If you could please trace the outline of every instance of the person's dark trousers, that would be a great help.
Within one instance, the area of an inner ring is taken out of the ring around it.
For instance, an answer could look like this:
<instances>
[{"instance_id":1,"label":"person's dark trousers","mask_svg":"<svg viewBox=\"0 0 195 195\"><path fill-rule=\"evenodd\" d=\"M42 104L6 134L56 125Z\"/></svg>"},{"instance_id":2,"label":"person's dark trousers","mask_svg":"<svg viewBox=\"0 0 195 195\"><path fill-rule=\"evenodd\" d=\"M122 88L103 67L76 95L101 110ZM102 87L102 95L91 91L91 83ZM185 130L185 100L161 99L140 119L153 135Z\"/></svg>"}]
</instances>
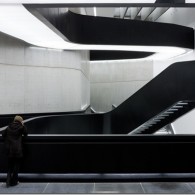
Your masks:
<instances>
[{"instance_id":1,"label":"person's dark trousers","mask_svg":"<svg viewBox=\"0 0 195 195\"><path fill-rule=\"evenodd\" d=\"M18 181L18 174L20 166L21 158L11 157L13 158L8 158L8 168L7 179L6 183L7 187L17 185Z\"/></svg>"}]
</instances>

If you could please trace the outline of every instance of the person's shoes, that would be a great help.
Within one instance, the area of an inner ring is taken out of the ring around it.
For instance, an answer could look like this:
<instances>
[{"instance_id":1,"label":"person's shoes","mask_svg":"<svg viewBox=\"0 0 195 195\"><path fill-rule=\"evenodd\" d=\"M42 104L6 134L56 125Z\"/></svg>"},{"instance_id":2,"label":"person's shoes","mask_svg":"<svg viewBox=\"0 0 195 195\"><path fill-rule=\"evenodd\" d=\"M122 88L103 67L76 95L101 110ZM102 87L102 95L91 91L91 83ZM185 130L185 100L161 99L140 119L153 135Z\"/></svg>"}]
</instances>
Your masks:
<instances>
[{"instance_id":1,"label":"person's shoes","mask_svg":"<svg viewBox=\"0 0 195 195\"><path fill-rule=\"evenodd\" d=\"M7 188L10 187L10 183L6 182L6 186Z\"/></svg>"},{"instance_id":2,"label":"person's shoes","mask_svg":"<svg viewBox=\"0 0 195 195\"><path fill-rule=\"evenodd\" d=\"M9 186L15 186L19 184L19 181L15 182L14 182Z\"/></svg>"},{"instance_id":3,"label":"person's shoes","mask_svg":"<svg viewBox=\"0 0 195 195\"><path fill-rule=\"evenodd\" d=\"M10 187L11 186L11 182L9 178L6 180L6 187Z\"/></svg>"}]
</instances>

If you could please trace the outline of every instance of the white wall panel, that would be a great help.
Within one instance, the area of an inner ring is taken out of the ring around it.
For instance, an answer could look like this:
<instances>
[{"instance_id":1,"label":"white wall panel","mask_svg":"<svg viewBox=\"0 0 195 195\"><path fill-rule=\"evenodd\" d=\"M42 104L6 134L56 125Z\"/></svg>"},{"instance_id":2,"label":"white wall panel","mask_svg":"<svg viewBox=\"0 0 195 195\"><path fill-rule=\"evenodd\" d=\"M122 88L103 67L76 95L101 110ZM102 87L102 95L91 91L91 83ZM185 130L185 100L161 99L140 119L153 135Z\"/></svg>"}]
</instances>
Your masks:
<instances>
[{"instance_id":1,"label":"white wall panel","mask_svg":"<svg viewBox=\"0 0 195 195\"><path fill-rule=\"evenodd\" d=\"M90 61L89 63L90 53L88 52L82 52L80 56L79 54L80 59L79 57L79 61L80 67L83 73L86 77L86 78L90 79Z\"/></svg>"},{"instance_id":2,"label":"white wall panel","mask_svg":"<svg viewBox=\"0 0 195 195\"><path fill-rule=\"evenodd\" d=\"M5 66L0 65L1 75L2 76L0 84L0 111L2 112L6 112L7 109L12 108L12 112L16 112L18 109L19 111L24 109L24 83L22 82L24 77L24 70L22 70L18 71L16 67L12 66L7 67L6 69L4 68L3 69L1 68Z\"/></svg>"},{"instance_id":3,"label":"white wall panel","mask_svg":"<svg viewBox=\"0 0 195 195\"><path fill-rule=\"evenodd\" d=\"M90 65L91 71L91 82L108 82L119 81L117 82L124 81L145 80L151 79L153 73L149 67L148 69L149 65L151 68L151 61L147 60L122 60L120 61L111 61L105 62L107 61L100 62L91 62L91 67Z\"/></svg>"},{"instance_id":4,"label":"white wall panel","mask_svg":"<svg viewBox=\"0 0 195 195\"><path fill-rule=\"evenodd\" d=\"M81 80L80 84L81 83L80 89L81 91L81 108L86 108L86 106L90 105L90 85L89 80L84 76L86 75L80 74Z\"/></svg>"},{"instance_id":5,"label":"white wall panel","mask_svg":"<svg viewBox=\"0 0 195 195\"><path fill-rule=\"evenodd\" d=\"M0 114L22 113L45 112L59 112L80 110L85 104L90 105L89 62L89 51L65 51L39 48L30 46L23 42L0 33Z\"/></svg>"},{"instance_id":6,"label":"white wall panel","mask_svg":"<svg viewBox=\"0 0 195 195\"><path fill-rule=\"evenodd\" d=\"M108 111L112 109L112 103L111 98L112 98L111 94L112 94L111 84L109 83L101 83L95 84L91 83L91 94L90 99L91 105L95 110L96 111L100 112L104 111Z\"/></svg>"},{"instance_id":7,"label":"white wall panel","mask_svg":"<svg viewBox=\"0 0 195 195\"><path fill-rule=\"evenodd\" d=\"M172 23L186 26L190 27L194 27L195 25L195 8L184 8L181 7L177 8L171 8L164 13L157 21L158 22Z\"/></svg>"},{"instance_id":8,"label":"white wall panel","mask_svg":"<svg viewBox=\"0 0 195 195\"><path fill-rule=\"evenodd\" d=\"M25 65L24 64L24 47L25 43L16 39L14 39L1 33L0 36L0 63L9 64Z\"/></svg>"},{"instance_id":9,"label":"white wall panel","mask_svg":"<svg viewBox=\"0 0 195 195\"><path fill-rule=\"evenodd\" d=\"M113 104L118 106L120 104L130 97L131 96L147 83L149 80L147 81L140 81L124 82L120 82L112 83L112 100Z\"/></svg>"},{"instance_id":10,"label":"white wall panel","mask_svg":"<svg viewBox=\"0 0 195 195\"><path fill-rule=\"evenodd\" d=\"M127 99L148 82L153 76L153 62L146 60L122 60L120 61L109 61L91 62L90 68L91 74L90 76L91 80L91 106L97 111L108 111L112 109L112 104L115 104L117 106Z\"/></svg>"}]
</instances>

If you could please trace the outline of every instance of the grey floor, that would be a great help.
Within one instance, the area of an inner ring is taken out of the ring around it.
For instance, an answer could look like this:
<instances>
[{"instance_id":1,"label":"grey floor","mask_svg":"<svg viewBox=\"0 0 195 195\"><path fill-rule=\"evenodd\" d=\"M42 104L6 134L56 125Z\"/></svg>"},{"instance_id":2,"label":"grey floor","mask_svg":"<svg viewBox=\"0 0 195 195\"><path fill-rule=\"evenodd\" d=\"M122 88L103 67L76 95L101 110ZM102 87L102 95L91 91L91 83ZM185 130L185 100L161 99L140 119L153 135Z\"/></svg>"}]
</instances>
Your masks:
<instances>
[{"instance_id":1,"label":"grey floor","mask_svg":"<svg viewBox=\"0 0 195 195\"><path fill-rule=\"evenodd\" d=\"M48 194L53 193L58 194L62 193L67 194L78 194L76 193L82 194L82 193L86 194L95 193L99 194L114 193L122 193L120 194L128 193L139 194L150 193L148 194L156 193L160 193L164 194L168 193L173 194L177 193L178 194L195 194L195 183L21 183L17 186L13 187L6 188L6 187L5 183L0 183L0 194L11 193L15 193L19 194L26 193L30 193L37 194L44 193Z\"/></svg>"}]
</instances>

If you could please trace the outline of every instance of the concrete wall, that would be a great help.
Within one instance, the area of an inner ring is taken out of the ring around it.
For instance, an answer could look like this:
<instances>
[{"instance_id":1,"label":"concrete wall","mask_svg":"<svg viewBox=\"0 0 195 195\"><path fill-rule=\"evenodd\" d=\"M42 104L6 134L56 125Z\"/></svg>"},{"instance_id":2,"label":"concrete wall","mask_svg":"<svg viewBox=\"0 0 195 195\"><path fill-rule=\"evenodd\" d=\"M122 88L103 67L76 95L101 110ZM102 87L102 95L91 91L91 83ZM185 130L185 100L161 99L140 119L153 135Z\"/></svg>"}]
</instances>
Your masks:
<instances>
[{"instance_id":1,"label":"concrete wall","mask_svg":"<svg viewBox=\"0 0 195 195\"><path fill-rule=\"evenodd\" d=\"M177 8L171 8L166 11L157 21L157 22L161 22L177 24L194 28L195 26L195 8L185 8L179 7Z\"/></svg>"},{"instance_id":2,"label":"concrete wall","mask_svg":"<svg viewBox=\"0 0 195 195\"><path fill-rule=\"evenodd\" d=\"M120 104L133 94L150 80L152 79L153 73L153 65L151 61L141 60L119 60L115 61L98 61L90 63L91 83L91 105L96 111L103 112L108 111L112 109L112 104L115 104L117 106Z\"/></svg>"},{"instance_id":3,"label":"concrete wall","mask_svg":"<svg viewBox=\"0 0 195 195\"><path fill-rule=\"evenodd\" d=\"M0 114L43 112L57 112L81 110L85 105L89 105L90 98L89 69L89 55L87 51L68 51L56 50L34 47L27 44L21 41L1 33L0 36Z\"/></svg>"},{"instance_id":4,"label":"concrete wall","mask_svg":"<svg viewBox=\"0 0 195 195\"><path fill-rule=\"evenodd\" d=\"M195 8L170 8L164 15L159 18L158 22L174 23L177 24L188 26L194 28L195 26ZM188 113L176 120L173 124L174 129L177 134L195 134L195 124L194 120L195 116L195 110L192 110L192 111ZM184 61L195 60L195 53L194 51L192 52L187 54L176 58L164 61L154 61L154 77L159 74L159 73L170 65L175 62Z\"/></svg>"}]
</instances>

